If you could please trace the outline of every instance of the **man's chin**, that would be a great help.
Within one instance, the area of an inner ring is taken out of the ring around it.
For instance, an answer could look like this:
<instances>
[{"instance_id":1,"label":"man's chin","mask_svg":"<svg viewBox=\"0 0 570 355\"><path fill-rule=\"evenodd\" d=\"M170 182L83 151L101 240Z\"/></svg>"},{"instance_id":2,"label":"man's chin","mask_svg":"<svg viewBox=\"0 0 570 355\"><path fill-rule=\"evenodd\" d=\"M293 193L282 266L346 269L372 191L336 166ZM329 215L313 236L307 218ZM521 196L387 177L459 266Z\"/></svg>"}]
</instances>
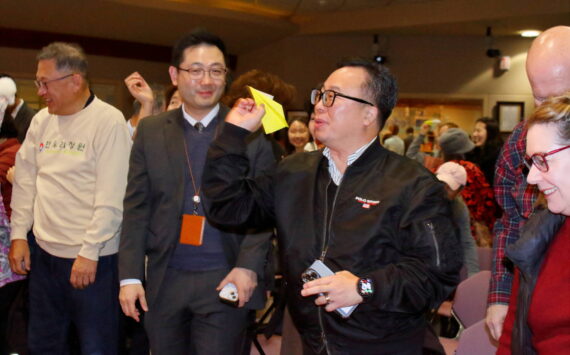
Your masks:
<instances>
[{"instance_id":1,"label":"man's chin","mask_svg":"<svg viewBox=\"0 0 570 355\"><path fill-rule=\"evenodd\" d=\"M214 107L219 101L219 99L217 99L214 97L209 97L211 98L197 100L197 102L196 103L199 108L204 109L210 109Z\"/></svg>"}]
</instances>

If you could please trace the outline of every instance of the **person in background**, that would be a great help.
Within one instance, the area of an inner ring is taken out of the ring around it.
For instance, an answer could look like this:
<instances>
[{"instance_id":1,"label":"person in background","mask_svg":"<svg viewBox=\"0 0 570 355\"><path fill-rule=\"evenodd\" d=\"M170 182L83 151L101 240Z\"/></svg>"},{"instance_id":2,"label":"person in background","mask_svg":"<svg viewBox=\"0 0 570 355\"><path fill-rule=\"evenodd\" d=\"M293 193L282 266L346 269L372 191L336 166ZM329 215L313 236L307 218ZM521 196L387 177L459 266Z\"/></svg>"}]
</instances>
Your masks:
<instances>
[{"instance_id":1,"label":"person in background","mask_svg":"<svg viewBox=\"0 0 570 355\"><path fill-rule=\"evenodd\" d=\"M11 219L11 212L12 210L10 206L12 198L12 183L8 178L8 172L15 164L16 154L20 148L21 145L17 138L18 136L18 132L12 118L6 115L0 127L0 191L4 202L5 210L9 220Z\"/></svg>"},{"instance_id":2,"label":"person in background","mask_svg":"<svg viewBox=\"0 0 570 355\"><path fill-rule=\"evenodd\" d=\"M18 140L21 144L24 140L32 119L36 113L36 111L29 107L24 100L17 95L17 87L13 78L7 74L0 74L0 97L4 97L8 104L6 110L2 110L2 116L7 115L11 116L18 132Z\"/></svg>"},{"instance_id":3,"label":"person in background","mask_svg":"<svg viewBox=\"0 0 570 355\"><path fill-rule=\"evenodd\" d=\"M166 107L164 96L153 90L139 72L132 72L124 81L127 88L131 94L135 99L133 103L133 115L127 120L127 124L131 137L135 135L136 128L140 120L148 116L157 114L163 112Z\"/></svg>"},{"instance_id":4,"label":"person in background","mask_svg":"<svg viewBox=\"0 0 570 355\"><path fill-rule=\"evenodd\" d=\"M276 75L262 70L255 69L247 72L241 75L233 81L226 94L222 97L221 102L229 107L233 107L237 100L244 97L251 97L248 86L269 94L273 96L273 99L283 106L284 111L290 110L294 99L296 95L296 90L294 86L284 81Z\"/></svg>"},{"instance_id":5,"label":"person in background","mask_svg":"<svg viewBox=\"0 0 570 355\"><path fill-rule=\"evenodd\" d=\"M444 162L453 161L464 167L467 173L467 183L460 193L469 210L471 218L471 228L472 234L476 240L478 246L490 246L492 238L491 233L496 217L496 207L492 188L486 179L483 173L477 165L471 162L465 160L465 154L473 150L474 144L465 131L459 128L451 128L440 136L438 142Z\"/></svg>"},{"instance_id":6,"label":"person in background","mask_svg":"<svg viewBox=\"0 0 570 355\"><path fill-rule=\"evenodd\" d=\"M10 223L0 196L0 354L5 355L16 353L27 354L27 348L24 341L22 348L15 348L8 339L21 338L26 336L26 330L27 320L25 316L22 317L23 324L10 324L10 319L12 308L17 298L23 298L22 292L27 285L26 276L15 273L11 271L8 257L10 246ZM27 303L23 300L18 300L22 303Z\"/></svg>"},{"instance_id":7,"label":"person in background","mask_svg":"<svg viewBox=\"0 0 570 355\"><path fill-rule=\"evenodd\" d=\"M451 122L447 122L439 125L436 130L437 134L435 138L435 142L434 153L431 155L420 152L420 148L426 138L431 131L431 125L427 124L422 125L418 136L413 140L406 153L407 157L415 160L422 164L431 171L435 171L435 169L444 162L441 156L437 142L439 137L449 129L452 128L458 128L457 124Z\"/></svg>"},{"instance_id":8,"label":"person in background","mask_svg":"<svg viewBox=\"0 0 570 355\"><path fill-rule=\"evenodd\" d=\"M182 104L180 94L176 86L172 85L165 91L165 103L167 104L166 108L166 112L167 111L173 110L179 108Z\"/></svg>"},{"instance_id":9,"label":"person in background","mask_svg":"<svg viewBox=\"0 0 570 355\"><path fill-rule=\"evenodd\" d=\"M296 95L296 88L292 85L282 80L279 76L265 71L255 69L247 72L241 75L233 81L226 94L222 97L221 102L229 107L233 107L239 98L246 97L252 97L248 85L272 96L275 101L281 104L285 112L289 111ZM282 129L270 135L264 135L261 129L249 137L250 142L254 141L261 142L266 141L270 143L277 161L281 160L286 154L287 150L288 138L287 130ZM248 148L249 153L254 146L250 144ZM248 153L251 159L252 155ZM262 138L257 139L258 136Z\"/></svg>"},{"instance_id":10,"label":"person in background","mask_svg":"<svg viewBox=\"0 0 570 355\"><path fill-rule=\"evenodd\" d=\"M17 312L23 322L19 324L12 324L9 329L8 325L11 317L16 315L12 307L18 308L17 304L26 304L24 297L27 284L24 280L26 276L11 272L8 257L10 245L10 232L9 223L11 210L10 205L12 190L12 183L7 177L9 169L13 169L16 154L21 145L17 138L18 132L15 126L13 116L4 110L9 109L12 114L16 103L16 85L10 77L0 77L0 117L1 121L0 132L0 187L1 191L0 206L0 355L6 355L16 352L27 353L27 348L16 349L14 344L9 344L9 339L16 340L20 343L25 340L26 332L27 318L22 312ZM10 108L9 102L13 102Z\"/></svg>"},{"instance_id":11,"label":"person in background","mask_svg":"<svg viewBox=\"0 0 570 355\"><path fill-rule=\"evenodd\" d=\"M309 102L307 106L308 106L308 112L310 112L308 126L311 139L305 146L305 151L309 152L324 148L324 145L316 139L315 134L315 106ZM322 88L323 83L318 83L314 88L318 89Z\"/></svg>"},{"instance_id":12,"label":"person in background","mask_svg":"<svg viewBox=\"0 0 570 355\"><path fill-rule=\"evenodd\" d=\"M294 153L301 152L305 151L305 147L309 142L311 138L307 121L305 117L295 117L288 122L289 126L288 131L288 135L287 154L289 155Z\"/></svg>"},{"instance_id":13,"label":"person in background","mask_svg":"<svg viewBox=\"0 0 570 355\"><path fill-rule=\"evenodd\" d=\"M448 198L451 202L452 218L459 231L460 240L463 247L464 259L464 266L467 271L468 278L480 271L479 267L477 251L475 241L471 234L470 223L470 218L469 211L460 194L467 182L467 174L465 168L458 164L453 162L447 162L439 166L435 174L438 179L446 184L445 188Z\"/></svg>"},{"instance_id":14,"label":"person in background","mask_svg":"<svg viewBox=\"0 0 570 355\"><path fill-rule=\"evenodd\" d=\"M398 125L394 123L389 123L388 128L389 136L387 136L382 145L387 149L403 156L405 152L405 145L403 140L398 136L399 130Z\"/></svg>"},{"instance_id":15,"label":"person in background","mask_svg":"<svg viewBox=\"0 0 570 355\"><path fill-rule=\"evenodd\" d=\"M499 130L498 122L495 119L487 117L483 117L476 120L475 126L472 135L472 140L476 146L470 153L466 155L466 159L473 162L478 165L485 175L486 179L491 185L494 183L495 167L496 162L503 143Z\"/></svg>"},{"instance_id":16,"label":"person in background","mask_svg":"<svg viewBox=\"0 0 570 355\"><path fill-rule=\"evenodd\" d=\"M304 150L308 152L317 150L323 148L323 146L315 137L315 117L314 108L315 107L311 108L311 114L310 116L308 125L309 131L311 138L309 142L305 145Z\"/></svg>"},{"instance_id":17,"label":"person in background","mask_svg":"<svg viewBox=\"0 0 570 355\"><path fill-rule=\"evenodd\" d=\"M570 349L570 269L568 265L568 253L570 246L570 172L570 92L565 95L546 100L527 121L526 153L525 162L528 168L527 183L535 185L545 196L547 209L538 208L525 225L520 237L517 241L507 246L506 255L517 266L508 311L497 354L567 354Z\"/></svg>"},{"instance_id":18,"label":"person in background","mask_svg":"<svg viewBox=\"0 0 570 355\"><path fill-rule=\"evenodd\" d=\"M402 140L404 140L405 147L405 151L404 155L407 152L409 147L414 139L414 128L412 127L408 127L406 130L406 137Z\"/></svg>"},{"instance_id":19,"label":"person in background","mask_svg":"<svg viewBox=\"0 0 570 355\"><path fill-rule=\"evenodd\" d=\"M116 354L118 350L119 317L118 298L117 255L123 208L122 200L127 182L128 159L131 143L125 119L120 111L97 98L89 88L87 59L82 49L77 45L55 42L43 48L37 56L38 62L35 82L38 92L47 105L33 119L24 142L17 154L12 200L10 264L13 271L22 275L29 274L29 309L28 343L31 354L65 354L69 348L69 336L72 326L77 330L81 351L85 354ZM30 241L32 254L26 237L33 228L33 237Z\"/></svg>"},{"instance_id":20,"label":"person in background","mask_svg":"<svg viewBox=\"0 0 570 355\"><path fill-rule=\"evenodd\" d=\"M502 217L498 219L494 229L493 258L492 275L489 292L486 322L494 338L498 340L502 331L502 327L508 308L509 297L511 293L512 271L504 257L505 247L519 239L519 231L532 213L538 192L535 186L527 184L523 166L525 152L526 130L523 121L517 125L500 153L496 166L496 173L494 186L496 199L503 212ZM547 97L561 95L570 89L570 26L556 26L545 31L533 41L528 53L526 63L526 71L533 93L535 105L539 106Z\"/></svg>"}]
</instances>

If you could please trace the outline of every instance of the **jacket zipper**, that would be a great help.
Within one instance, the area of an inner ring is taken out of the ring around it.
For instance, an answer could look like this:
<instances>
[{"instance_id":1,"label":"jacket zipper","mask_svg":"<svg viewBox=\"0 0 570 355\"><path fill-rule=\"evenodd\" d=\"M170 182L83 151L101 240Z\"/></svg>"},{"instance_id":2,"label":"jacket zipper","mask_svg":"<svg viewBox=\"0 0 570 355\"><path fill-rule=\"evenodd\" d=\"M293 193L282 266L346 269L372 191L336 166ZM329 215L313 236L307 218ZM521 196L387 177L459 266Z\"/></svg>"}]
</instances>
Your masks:
<instances>
[{"instance_id":1,"label":"jacket zipper","mask_svg":"<svg viewBox=\"0 0 570 355\"><path fill-rule=\"evenodd\" d=\"M327 221L328 213L328 190L332 181L332 178L330 178L325 191L325 216L323 226L323 237L322 250L320 259L323 263L328 249L328 245L330 241L330 230L332 223L332 219L336 204L337 199L341 185L343 180L341 180L335 192L331 208L331 214L329 219ZM319 323L321 330L321 337L327 354L330 354L328 343L324 329L323 317L322 312L322 307L318 307L318 315Z\"/></svg>"},{"instance_id":2,"label":"jacket zipper","mask_svg":"<svg viewBox=\"0 0 570 355\"><path fill-rule=\"evenodd\" d=\"M425 221L425 226L426 226L431 236L433 241L436 254L436 266L439 267L440 265L440 259L439 248L435 234L433 223L430 221L426 222Z\"/></svg>"}]
</instances>

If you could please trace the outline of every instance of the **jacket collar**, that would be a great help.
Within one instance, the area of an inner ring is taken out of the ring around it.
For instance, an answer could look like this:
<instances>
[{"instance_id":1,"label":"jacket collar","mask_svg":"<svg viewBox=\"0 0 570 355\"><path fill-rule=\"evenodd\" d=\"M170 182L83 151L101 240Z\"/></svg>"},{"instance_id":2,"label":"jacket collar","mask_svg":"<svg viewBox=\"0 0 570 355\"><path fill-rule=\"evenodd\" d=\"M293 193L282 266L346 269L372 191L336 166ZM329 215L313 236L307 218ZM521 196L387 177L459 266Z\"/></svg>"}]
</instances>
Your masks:
<instances>
[{"instance_id":1,"label":"jacket collar","mask_svg":"<svg viewBox=\"0 0 570 355\"><path fill-rule=\"evenodd\" d=\"M531 217L525 225L520 238L514 243L507 247L506 252L507 257L513 261L525 275L532 275L538 272L541 264L549 245L564 222L566 217L562 215L554 214L545 209L537 212Z\"/></svg>"},{"instance_id":2,"label":"jacket collar","mask_svg":"<svg viewBox=\"0 0 570 355\"><path fill-rule=\"evenodd\" d=\"M382 160L386 158L387 154L387 150L383 147L381 145L379 141L379 137L377 137L355 162L348 167L347 170L360 170L367 169L378 160Z\"/></svg>"},{"instance_id":3,"label":"jacket collar","mask_svg":"<svg viewBox=\"0 0 570 355\"><path fill-rule=\"evenodd\" d=\"M378 136L370 145L360 156L360 157L349 166L347 168L344 175L349 171L359 171L368 169L373 164L378 160L384 159L387 155L387 150L381 146ZM323 166L327 168L329 163L327 158L322 154L323 150L322 149L318 151L321 160L317 166ZM316 178L316 169L313 174Z\"/></svg>"}]
</instances>

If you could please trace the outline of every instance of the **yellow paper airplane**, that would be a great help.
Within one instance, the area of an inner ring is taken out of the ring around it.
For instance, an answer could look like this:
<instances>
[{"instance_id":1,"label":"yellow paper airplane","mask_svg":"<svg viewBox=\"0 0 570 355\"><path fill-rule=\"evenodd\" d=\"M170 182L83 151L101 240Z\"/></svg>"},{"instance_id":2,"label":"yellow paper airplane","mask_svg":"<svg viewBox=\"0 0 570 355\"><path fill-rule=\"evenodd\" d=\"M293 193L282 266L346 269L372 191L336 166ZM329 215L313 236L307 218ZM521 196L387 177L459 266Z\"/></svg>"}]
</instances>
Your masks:
<instances>
[{"instance_id":1,"label":"yellow paper airplane","mask_svg":"<svg viewBox=\"0 0 570 355\"><path fill-rule=\"evenodd\" d=\"M281 129L288 127L287 121L286 121L282 105L277 102L273 100L271 96L250 86L248 86L255 102L257 105L264 104L265 108L265 113L262 119L262 124L266 135Z\"/></svg>"}]
</instances>

